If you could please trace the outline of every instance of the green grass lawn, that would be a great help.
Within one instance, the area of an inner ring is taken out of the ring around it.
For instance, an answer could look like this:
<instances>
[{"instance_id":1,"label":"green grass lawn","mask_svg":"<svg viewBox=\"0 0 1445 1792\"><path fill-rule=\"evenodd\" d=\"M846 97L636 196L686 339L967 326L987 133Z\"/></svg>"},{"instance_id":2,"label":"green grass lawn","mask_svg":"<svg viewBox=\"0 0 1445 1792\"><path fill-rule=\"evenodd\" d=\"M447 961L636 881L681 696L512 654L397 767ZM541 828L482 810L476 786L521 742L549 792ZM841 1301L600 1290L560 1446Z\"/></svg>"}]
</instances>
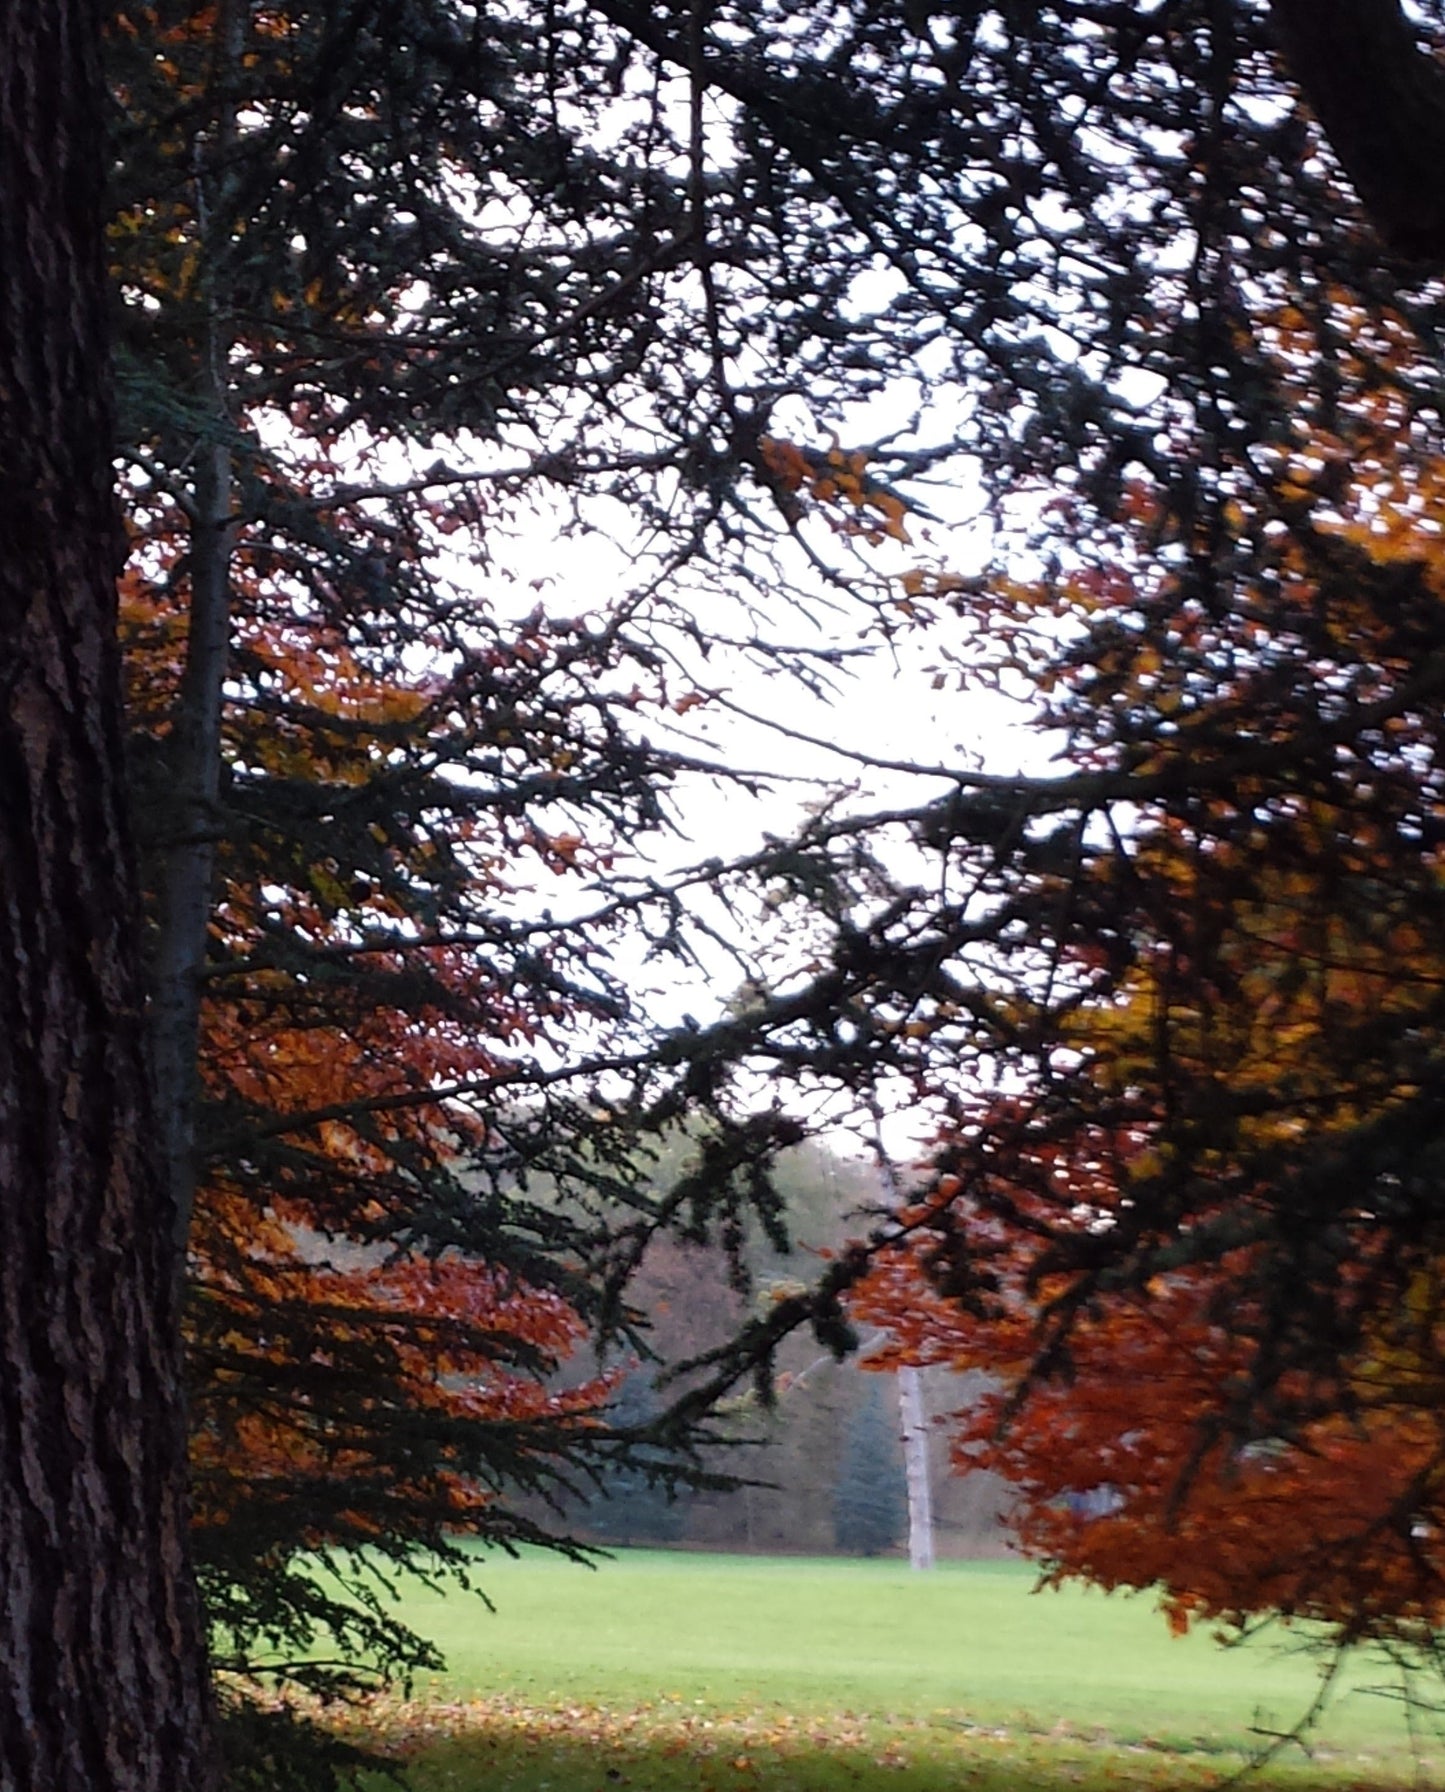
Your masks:
<instances>
[{"instance_id":1,"label":"green grass lawn","mask_svg":"<svg viewBox=\"0 0 1445 1792\"><path fill-rule=\"evenodd\" d=\"M795 1789L1017 1788L1027 1784L1118 1786L1219 1783L1268 1731L1290 1727L1308 1707L1318 1684L1318 1666L1284 1631L1226 1651L1204 1634L1171 1638L1151 1599L1076 1590L1031 1594L1034 1572L1019 1563L950 1564L921 1576L894 1562L770 1559L627 1551L591 1570L543 1556L483 1559L479 1577L496 1609L466 1595L408 1591L405 1617L444 1648L450 1671L391 1714L396 1734L424 1744L418 1785L467 1792L498 1786L525 1792L604 1792L621 1783L643 1792L707 1785ZM1364 1662L1354 1667L1315 1738L1313 1761L1293 1749L1273 1778L1364 1784L1410 1777L1418 1766L1399 1704L1364 1691L1388 1676ZM1440 1756L1435 1736L1424 1737L1427 1756Z\"/></svg>"}]
</instances>

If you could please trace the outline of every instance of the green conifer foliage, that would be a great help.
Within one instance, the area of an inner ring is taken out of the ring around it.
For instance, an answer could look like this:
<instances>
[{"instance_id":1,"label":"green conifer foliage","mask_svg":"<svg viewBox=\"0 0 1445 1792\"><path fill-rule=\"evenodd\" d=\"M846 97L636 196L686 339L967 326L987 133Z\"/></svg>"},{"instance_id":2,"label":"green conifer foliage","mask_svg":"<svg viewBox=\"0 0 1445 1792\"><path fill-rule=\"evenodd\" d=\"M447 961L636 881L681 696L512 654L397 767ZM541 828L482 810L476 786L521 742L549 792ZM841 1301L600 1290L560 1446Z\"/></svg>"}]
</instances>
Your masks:
<instances>
[{"instance_id":1,"label":"green conifer foliage","mask_svg":"<svg viewBox=\"0 0 1445 1792\"><path fill-rule=\"evenodd\" d=\"M907 1507L896 1411L890 1408L891 1384L885 1385L883 1377L868 1377L865 1394L850 1420L832 1500L834 1533L837 1547L846 1553L873 1556L886 1552L899 1542L906 1527Z\"/></svg>"}]
</instances>

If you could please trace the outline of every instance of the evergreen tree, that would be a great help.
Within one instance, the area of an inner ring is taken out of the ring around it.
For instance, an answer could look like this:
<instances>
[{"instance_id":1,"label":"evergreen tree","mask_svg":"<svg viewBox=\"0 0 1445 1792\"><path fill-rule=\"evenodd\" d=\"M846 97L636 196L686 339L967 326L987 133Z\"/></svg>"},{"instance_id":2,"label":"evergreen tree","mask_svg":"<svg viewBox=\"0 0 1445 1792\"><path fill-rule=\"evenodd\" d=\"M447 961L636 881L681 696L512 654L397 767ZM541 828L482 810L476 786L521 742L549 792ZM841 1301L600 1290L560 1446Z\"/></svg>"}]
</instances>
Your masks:
<instances>
[{"instance_id":1,"label":"evergreen tree","mask_svg":"<svg viewBox=\"0 0 1445 1792\"><path fill-rule=\"evenodd\" d=\"M874 1556L894 1547L906 1532L907 1508L896 1413L891 1411L882 1376L866 1377L866 1393L850 1419L833 1496L833 1520L836 1545L844 1553Z\"/></svg>"},{"instance_id":2,"label":"evergreen tree","mask_svg":"<svg viewBox=\"0 0 1445 1792\"><path fill-rule=\"evenodd\" d=\"M806 1122L783 1111L790 1090L900 1076L963 1138L977 1119L957 1089L1021 1052L1053 1090L1060 1049L1031 1006L1078 931L1122 963L1139 930L1089 883L1102 803L1133 814L1191 776L1150 770L1179 716L1142 713L1121 687L1120 639L1191 668L1181 713L1247 651L1176 627L1178 612L1246 615L1277 539L1302 526L1286 480L1249 508L1304 424L1328 441L1342 379L1362 389L1399 355L1374 326L1401 313L1428 343L1439 295L1381 258L1299 116L1257 11L1181 0L1148 10L1063 4L921 16L911 0L862 9L580 1L511 11L434 0L189 4L118 7L109 43L114 151L134 795L151 906L151 1048L170 1201L195 1274L191 1316L211 1602L238 1639L296 1641L319 1614L304 1552L373 1542L402 1561L441 1544L457 1514L503 1540L529 1530L498 1490L565 1480L596 1451L637 1444L554 1408L498 1414L524 1382L536 1396L583 1320L625 1324L621 1286L661 1227L720 1234L742 1281L748 1209L780 1231L773 1156ZM730 683L708 654L832 678L840 644L780 651L760 613L816 583L854 596L879 639L957 610L964 657L1006 685L1058 646L1095 670L1058 711L1084 769L1047 788L960 773L942 800L855 821L832 809L738 874L797 928L798 964L756 968L757 1002L659 1043L608 960L612 931L637 917L654 951L685 954L689 893L624 865L700 757L670 730ZM953 464L970 454L1004 531L1038 550L1043 582L976 584L921 559L901 585L868 570L869 542L908 534L897 480ZM678 1437L799 1323L841 1350L856 1252L768 1310L666 1416ZM605 515L630 569L613 603L550 593L524 616L506 546L531 529L592 531ZM636 1137L704 1114L698 1162L657 1198L641 1187ZM878 843L890 827L951 861L942 884L890 889ZM301 1468L225 1489L252 1426L279 1424ZM902 378L920 421L872 450L851 441L870 400ZM1415 445L1438 428L1426 354L1407 353L1396 426ZM496 1369L475 1411L419 1368L442 1332L459 1363ZM1326 680L1291 709L1297 746L1344 701ZM1173 581L1113 611L1121 556ZM972 961L981 942L1018 968L1011 1006ZM1388 610L1387 573L1350 561L1348 575ZM949 1271L968 1284L969 1251L939 1219ZM596 895L583 924L561 898L578 875ZM413 1646L378 1624L364 1635L395 1662ZM928 417L926 398L953 381L969 398ZM571 1203L528 1198L541 1175Z\"/></svg>"},{"instance_id":3,"label":"evergreen tree","mask_svg":"<svg viewBox=\"0 0 1445 1792\"><path fill-rule=\"evenodd\" d=\"M649 1453L641 1450L634 1460L608 1473L596 1497L590 1498L577 1514L576 1522L585 1533L609 1544L656 1544L676 1542L683 1534L687 1510L655 1474L649 1474ZM613 1416L620 1425L643 1430L656 1412L656 1403L644 1374L632 1374L624 1381L613 1402ZM658 1463L658 1452L651 1453L652 1463Z\"/></svg>"}]
</instances>

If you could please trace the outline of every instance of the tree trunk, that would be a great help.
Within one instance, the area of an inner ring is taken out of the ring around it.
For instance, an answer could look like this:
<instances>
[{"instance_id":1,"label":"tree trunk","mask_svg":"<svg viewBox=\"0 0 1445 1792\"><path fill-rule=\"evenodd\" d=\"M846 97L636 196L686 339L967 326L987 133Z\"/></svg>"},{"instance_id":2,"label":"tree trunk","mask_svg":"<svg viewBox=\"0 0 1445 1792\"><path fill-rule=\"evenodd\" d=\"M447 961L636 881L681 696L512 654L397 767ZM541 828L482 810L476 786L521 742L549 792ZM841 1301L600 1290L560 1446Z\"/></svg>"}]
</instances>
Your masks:
<instances>
[{"instance_id":1,"label":"tree trunk","mask_svg":"<svg viewBox=\"0 0 1445 1792\"><path fill-rule=\"evenodd\" d=\"M245 11L235 0L220 0L214 29L217 118L212 140L195 145L196 208L202 235L202 283L207 319L197 386L208 436L197 445L194 517L188 556L189 596L186 659L166 757L169 783L165 838L161 848L150 991L150 1043L160 1152L174 1217L178 1273L183 1272L197 1182L197 1119L202 982L214 901L225 677L231 642L230 588L235 529L227 360L231 346L224 281L233 170L235 85L244 49Z\"/></svg>"},{"instance_id":2,"label":"tree trunk","mask_svg":"<svg viewBox=\"0 0 1445 1792\"><path fill-rule=\"evenodd\" d=\"M910 1567L918 1571L931 1570L935 1564L934 1517L928 1459L928 1436L920 1370L905 1365L896 1376L907 1501ZM874 1153L881 1179L890 1203L895 1209L903 1204L903 1191L883 1135L883 1110L876 1100L870 1102Z\"/></svg>"},{"instance_id":3,"label":"tree trunk","mask_svg":"<svg viewBox=\"0 0 1445 1792\"><path fill-rule=\"evenodd\" d=\"M896 1372L907 1497L910 1567L919 1571L931 1570L935 1564L934 1521L928 1459L928 1436L920 1369L906 1366Z\"/></svg>"},{"instance_id":4,"label":"tree trunk","mask_svg":"<svg viewBox=\"0 0 1445 1792\"><path fill-rule=\"evenodd\" d=\"M1397 0L1271 0L1271 15L1290 69L1383 240L1402 254L1437 266L1445 260L1445 66L1423 49Z\"/></svg>"},{"instance_id":5,"label":"tree trunk","mask_svg":"<svg viewBox=\"0 0 1445 1792\"><path fill-rule=\"evenodd\" d=\"M153 1144L142 1028L137 891L123 808L113 571L119 538L111 490L97 7L88 0L12 0L0 10L0 651L0 1788L5 1792L185 1792L210 1784L206 1658L187 1554L184 1438L171 1218Z\"/></svg>"}]
</instances>

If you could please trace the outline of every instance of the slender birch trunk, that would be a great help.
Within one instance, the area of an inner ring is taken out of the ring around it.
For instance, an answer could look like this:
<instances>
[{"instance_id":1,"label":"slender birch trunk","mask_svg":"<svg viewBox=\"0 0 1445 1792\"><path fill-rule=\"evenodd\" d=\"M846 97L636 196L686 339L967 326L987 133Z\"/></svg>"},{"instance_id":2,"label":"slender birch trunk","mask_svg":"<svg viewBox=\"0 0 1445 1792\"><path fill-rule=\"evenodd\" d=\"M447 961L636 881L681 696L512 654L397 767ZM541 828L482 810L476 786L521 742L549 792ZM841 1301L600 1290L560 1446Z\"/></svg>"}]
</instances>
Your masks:
<instances>
[{"instance_id":1,"label":"slender birch trunk","mask_svg":"<svg viewBox=\"0 0 1445 1792\"><path fill-rule=\"evenodd\" d=\"M907 1497L910 1567L919 1571L932 1569L935 1564L934 1523L931 1484L928 1459L927 1421L922 1388L921 1372L916 1367L903 1367L897 1371L897 1384Z\"/></svg>"},{"instance_id":2,"label":"slender birch trunk","mask_svg":"<svg viewBox=\"0 0 1445 1792\"><path fill-rule=\"evenodd\" d=\"M920 1571L931 1569L935 1563L934 1520L928 1453L928 1437L920 1371L908 1366L896 1372L908 1515L910 1567ZM871 1108L874 1133L874 1154L889 1202L895 1208L902 1203L902 1192L883 1138L881 1108L875 1103Z\"/></svg>"}]
</instances>

